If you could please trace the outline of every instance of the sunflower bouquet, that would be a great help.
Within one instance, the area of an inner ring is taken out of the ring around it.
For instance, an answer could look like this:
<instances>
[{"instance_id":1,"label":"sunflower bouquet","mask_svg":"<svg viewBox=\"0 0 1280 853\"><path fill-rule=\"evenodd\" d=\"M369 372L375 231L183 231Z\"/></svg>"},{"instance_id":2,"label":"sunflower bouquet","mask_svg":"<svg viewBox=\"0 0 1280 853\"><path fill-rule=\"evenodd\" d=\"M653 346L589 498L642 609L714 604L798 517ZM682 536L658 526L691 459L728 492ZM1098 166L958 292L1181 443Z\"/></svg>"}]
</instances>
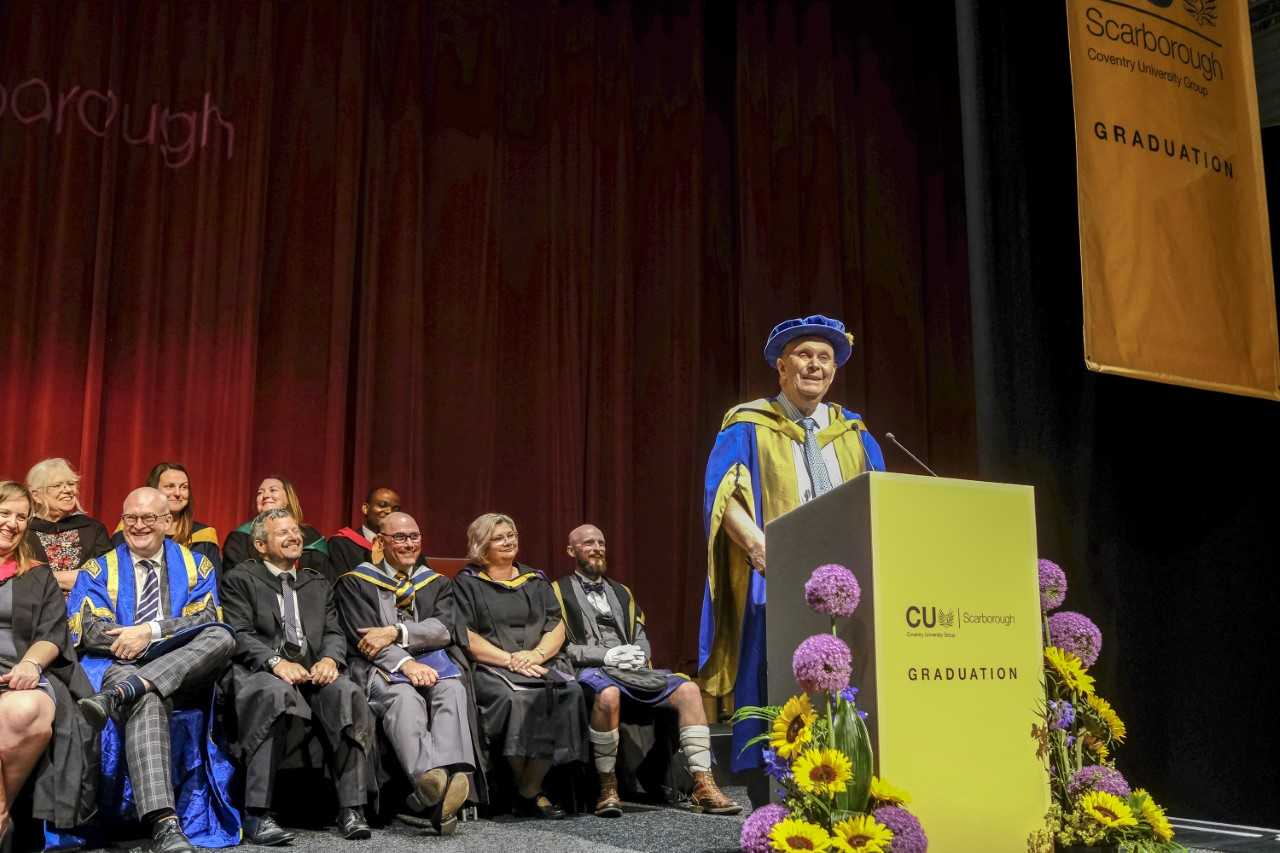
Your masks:
<instances>
[{"instance_id":1,"label":"sunflower bouquet","mask_svg":"<svg viewBox=\"0 0 1280 853\"><path fill-rule=\"evenodd\" d=\"M1039 560L1039 577L1045 641L1044 651L1046 698L1032 734L1038 745L1037 755L1048 768L1052 799L1045 829L1030 836L1028 847L1034 853L1056 849L1109 847L1116 849L1156 853L1185 850L1173 840L1173 830L1162 809L1144 789L1133 789L1115 765L1114 752L1127 736L1126 726L1109 702L1096 692L1095 680L1088 672L1101 651L1102 633L1086 615L1070 611L1053 612L1066 600L1066 574L1053 561Z\"/></svg>"},{"instance_id":2,"label":"sunflower bouquet","mask_svg":"<svg viewBox=\"0 0 1280 853\"><path fill-rule=\"evenodd\" d=\"M778 851L828 851L834 853L925 853L928 840L917 818L904 807L909 801L908 794L873 775L873 753L864 713L857 705L857 688L851 686L852 656L849 647L836 635L836 619L852 616L860 600L860 585L846 567L830 563L815 569L804 587L808 607L831 618L831 632L808 637L794 651L792 667L800 692L780 706L747 706L736 711L733 722L751 719L766 721L767 731L747 743L767 742L764 752L765 770L784 791L784 804L771 804L755 810L743 825L740 848L747 853ZM822 697L820 709L814 707L809 694Z\"/></svg>"}]
</instances>

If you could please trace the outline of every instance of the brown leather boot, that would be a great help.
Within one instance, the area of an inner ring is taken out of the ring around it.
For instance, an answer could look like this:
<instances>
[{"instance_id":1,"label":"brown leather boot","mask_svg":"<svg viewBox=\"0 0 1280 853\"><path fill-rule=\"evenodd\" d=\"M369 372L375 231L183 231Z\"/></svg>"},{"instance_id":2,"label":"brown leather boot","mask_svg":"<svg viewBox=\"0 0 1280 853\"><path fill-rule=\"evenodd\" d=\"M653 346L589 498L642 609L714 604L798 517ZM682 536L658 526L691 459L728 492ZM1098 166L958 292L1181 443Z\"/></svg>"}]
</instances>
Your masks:
<instances>
[{"instance_id":1,"label":"brown leather boot","mask_svg":"<svg viewBox=\"0 0 1280 853\"><path fill-rule=\"evenodd\" d=\"M622 804L619 796L617 778L615 772L599 773L600 793L595 808L595 815L602 817L619 817L623 815Z\"/></svg>"},{"instance_id":2,"label":"brown leather boot","mask_svg":"<svg viewBox=\"0 0 1280 853\"><path fill-rule=\"evenodd\" d=\"M691 803L694 811L723 815L738 814L743 808L724 794L718 787L711 773L704 771L695 771L693 774L694 784L691 797Z\"/></svg>"}]
</instances>

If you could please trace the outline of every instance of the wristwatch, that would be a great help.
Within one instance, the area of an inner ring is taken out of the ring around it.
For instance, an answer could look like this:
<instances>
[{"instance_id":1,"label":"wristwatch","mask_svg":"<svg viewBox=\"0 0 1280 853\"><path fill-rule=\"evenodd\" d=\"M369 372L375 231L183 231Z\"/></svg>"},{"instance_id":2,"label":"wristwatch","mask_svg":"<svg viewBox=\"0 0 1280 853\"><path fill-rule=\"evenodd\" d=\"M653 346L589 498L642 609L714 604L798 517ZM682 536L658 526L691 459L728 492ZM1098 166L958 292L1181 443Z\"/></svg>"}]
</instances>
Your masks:
<instances>
[{"instance_id":1,"label":"wristwatch","mask_svg":"<svg viewBox=\"0 0 1280 853\"><path fill-rule=\"evenodd\" d=\"M267 660L266 664L268 671L272 670L282 661L282 657L279 655L274 655Z\"/></svg>"}]
</instances>

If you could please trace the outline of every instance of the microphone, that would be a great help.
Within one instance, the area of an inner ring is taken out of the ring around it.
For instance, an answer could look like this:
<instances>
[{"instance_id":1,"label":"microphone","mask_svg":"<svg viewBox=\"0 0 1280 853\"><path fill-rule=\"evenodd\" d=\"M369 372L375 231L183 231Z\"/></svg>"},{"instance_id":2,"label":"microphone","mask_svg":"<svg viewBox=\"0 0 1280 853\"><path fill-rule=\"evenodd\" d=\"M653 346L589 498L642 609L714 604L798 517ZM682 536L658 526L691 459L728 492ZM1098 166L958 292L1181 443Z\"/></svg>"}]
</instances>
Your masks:
<instances>
[{"instance_id":1,"label":"microphone","mask_svg":"<svg viewBox=\"0 0 1280 853\"><path fill-rule=\"evenodd\" d=\"M937 477L938 475L932 469L913 453L897 440L893 433L887 431L885 434L889 440L932 476Z\"/></svg>"}]
</instances>

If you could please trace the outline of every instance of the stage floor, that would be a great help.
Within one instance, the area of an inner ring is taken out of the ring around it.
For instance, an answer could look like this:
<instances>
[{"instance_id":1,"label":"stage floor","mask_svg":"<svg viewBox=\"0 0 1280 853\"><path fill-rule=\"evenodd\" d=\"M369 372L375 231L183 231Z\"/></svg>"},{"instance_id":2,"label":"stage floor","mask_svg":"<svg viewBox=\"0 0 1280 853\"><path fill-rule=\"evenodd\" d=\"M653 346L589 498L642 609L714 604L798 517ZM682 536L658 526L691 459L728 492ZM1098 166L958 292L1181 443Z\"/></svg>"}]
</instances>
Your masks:
<instances>
[{"instance_id":1,"label":"stage floor","mask_svg":"<svg viewBox=\"0 0 1280 853\"><path fill-rule=\"evenodd\" d=\"M727 817L696 814L679 809L630 804L622 819L601 819L588 814L555 823L506 817L462 823L453 837L439 840L432 833L397 822L376 831L370 842L344 842L331 831L298 830L298 840L285 848L261 848L246 844L239 849L262 850L277 849L294 853L324 853L348 847L355 853L363 850L380 853L421 853L425 850L441 853L730 853L738 850L739 829L745 816ZM1177 839L1193 853L1280 853L1280 830L1171 818L1178 833ZM746 790L732 787L726 792L745 804ZM141 844L141 840L119 845L118 850Z\"/></svg>"}]
</instances>

